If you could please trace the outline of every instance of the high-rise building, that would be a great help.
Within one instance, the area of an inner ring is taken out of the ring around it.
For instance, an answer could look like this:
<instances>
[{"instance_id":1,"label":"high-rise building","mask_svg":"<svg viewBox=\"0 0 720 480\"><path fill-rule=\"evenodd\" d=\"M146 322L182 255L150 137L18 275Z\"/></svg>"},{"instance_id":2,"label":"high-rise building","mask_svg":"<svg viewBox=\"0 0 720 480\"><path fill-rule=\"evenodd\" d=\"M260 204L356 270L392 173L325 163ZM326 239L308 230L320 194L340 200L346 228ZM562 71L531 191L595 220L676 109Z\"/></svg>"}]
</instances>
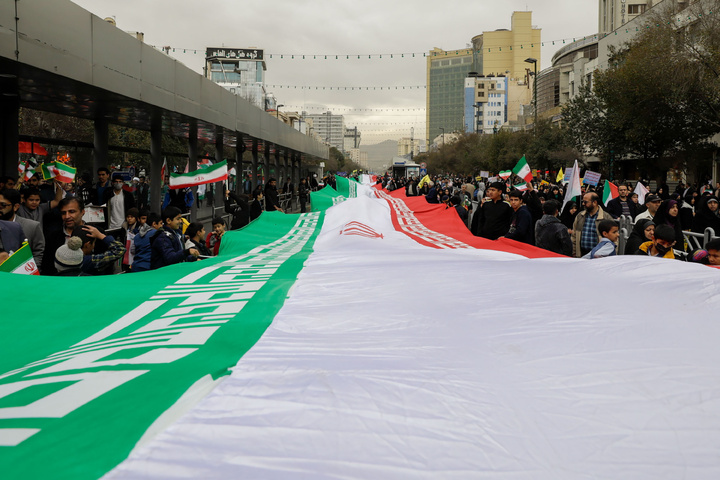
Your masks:
<instances>
[{"instance_id":1,"label":"high-rise building","mask_svg":"<svg viewBox=\"0 0 720 480\"><path fill-rule=\"evenodd\" d=\"M436 48L429 53L427 60L427 92L426 109L428 142L443 132L464 131L465 103L465 80L471 71L487 77L498 77L503 74L507 79L507 121L516 121L522 105L530 103L532 96L529 73L533 70L526 60L533 59L540 63L541 59L541 30L532 25L532 12L514 12L511 19L511 30L501 29L483 33L472 39L472 47L462 50L446 51Z\"/></svg>"},{"instance_id":2,"label":"high-rise building","mask_svg":"<svg viewBox=\"0 0 720 480\"><path fill-rule=\"evenodd\" d=\"M644 13L651 8L665 0L599 0L599 26L598 30L601 36L607 35L636 17ZM677 0L678 5L683 6L693 2L686 0Z\"/></svg>"},{"instance_id":3,"label":"high-rise building","mask_svg":"<svg viewBox=\"0 0 720 480\"><path fill-rule=\"evenodd\" d=\"M344 132L345 134L344 117L341 115L335 115L330 111L320 114L310 114L306 112L302 113L303 118L313 125L311 135L317 135L320 140L341 151L344 151Z\"/></svg>"},{"instance_id":4,"label":"high-rise building","mask_svg":"<svg viewBox=\"0 0 720 480\"><path fill-rule=\"evenodd\" d=\"M468 73L474 70L474 57L471 49L447 51L436 48L429 52L427 59L427 78L426 111L427 139L434 138L443 132L462 131L464 93L463 88L464 80Z\"/></svg>"},{"instance_id":5,"label":"high-rise building","mask_svg":"<svg viewBox=\"0 0 720 480\"><path fill-rule=\"evenodd\" d=\"M514 122L518 117L522 106L532 102L532 88L534 83L530 74L534 72L534 65L526 61L531 58L537 62L538 67L541 63L541 29L532 26L532 12L513 12L511 19L511 30L503 29L486 32L473 38L472 42L474 51L478 53L478 67L477 72L488 77L495 77L499 75L504 75L508 78L507 121Z\"/></svg>"},{"instance_id":6,"label":"high-rise building","mask_svg":"<svg viewBox=\"0 0 720 480\"><path fill-rule=\"evenodd\" d=\"M473 75L465 79L465 97L464 124L466 133L483 133L487 134L496 133L502 125L507 122L508 102L508 78L503 76L491 77Z\"/></svg>"},{"instance_id":7,"label":"high-rise building","mask_svg":"<svg viewBox=\"0 0 720 480\"><path fill-rule=\"evenodd\" d=\"M264 84L266 67L263 57L263 50L255 48L245 49L220 47L222 48L206 48L206 59L205 76L223 87L244 98L259 108L267 111L266 98L266 93Z\"/></svg>"},{"instance_id":8,"label":"high-rise building","mask_svg":"<svg viewBox=\"0 0 720 480\"><path fill-rule=\"evenodd\" d=\"M361 132L356 127L352 128L345 128L344 137L344 145L343 152L349 152L353 149L357 149L360 147L361 137Z\"/></svg>"},{"instance_id":9,"label":"high-rise building","mask_svg":"<svg viewBox=\"0 0 720 480\"><path fill-rule=\"evenodd\" d=\"M419 139L408 137L403 137L398 141L397 156L408 157L412 157L417 156L420 152L420 144Z\"/></svg>"}]
</instances>

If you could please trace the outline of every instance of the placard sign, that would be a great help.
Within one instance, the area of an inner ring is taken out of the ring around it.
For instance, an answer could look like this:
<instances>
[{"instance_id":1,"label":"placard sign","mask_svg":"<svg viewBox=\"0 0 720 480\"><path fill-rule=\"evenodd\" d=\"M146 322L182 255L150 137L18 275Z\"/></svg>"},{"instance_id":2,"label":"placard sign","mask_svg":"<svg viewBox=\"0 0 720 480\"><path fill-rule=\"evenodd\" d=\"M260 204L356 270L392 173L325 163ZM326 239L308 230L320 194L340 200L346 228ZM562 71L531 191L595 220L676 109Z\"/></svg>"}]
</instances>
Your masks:
<instances>
[{"instance_id":1,"label":"placard sign","mask_svg":"<svg viewBox=\"0 0 720 480\"><path fill-rule=\"evenodd\" d=\"M589 171L586 171L584 176L583 183L588 185L597 186L599 182L601 177L601 173Z\"/></svg>"},{"instance_id":2,"label":"placard sign","mask_svg":"<svg viewBox=\"0 0 720 480\"><path fill-rule=\"evenodd\" d=\"M103 223L105 222L105 216L103 207L99 206L89 205L85 205L85 212L83 216L83 221L90 224Z\"/></svg>"}]
</instances>

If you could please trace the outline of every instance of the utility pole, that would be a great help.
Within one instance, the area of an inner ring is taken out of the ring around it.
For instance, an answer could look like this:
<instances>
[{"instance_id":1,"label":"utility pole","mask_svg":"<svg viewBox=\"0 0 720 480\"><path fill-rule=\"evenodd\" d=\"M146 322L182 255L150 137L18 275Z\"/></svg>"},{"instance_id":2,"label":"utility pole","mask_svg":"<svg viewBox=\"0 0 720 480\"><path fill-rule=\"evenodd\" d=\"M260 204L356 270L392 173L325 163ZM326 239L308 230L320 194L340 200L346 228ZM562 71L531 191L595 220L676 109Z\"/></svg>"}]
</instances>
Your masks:
<instances>
[{"instance_id":1,"label":"utility pole","mask_svg":"<svg viewBox=\"0 0 720 480\"><path fill-rule=\"evenodd\" d=\"M410 149L410 159L411 161L414 157L414 127L411 127Z\"/></svg>"},{"instance_id":2,"label":"utility pole","mask_svg":"<svg viewBox=\"0 0 720 480\"><path fill-rule=\"evenodd\" d=\"M538 128L537 127L538 116L537 99L537 59L533 58L528 58L524 61L527 63L530 63L534 65L534 82L533 93L534 115L534 129Z\"/></svg>"}]
</instances>

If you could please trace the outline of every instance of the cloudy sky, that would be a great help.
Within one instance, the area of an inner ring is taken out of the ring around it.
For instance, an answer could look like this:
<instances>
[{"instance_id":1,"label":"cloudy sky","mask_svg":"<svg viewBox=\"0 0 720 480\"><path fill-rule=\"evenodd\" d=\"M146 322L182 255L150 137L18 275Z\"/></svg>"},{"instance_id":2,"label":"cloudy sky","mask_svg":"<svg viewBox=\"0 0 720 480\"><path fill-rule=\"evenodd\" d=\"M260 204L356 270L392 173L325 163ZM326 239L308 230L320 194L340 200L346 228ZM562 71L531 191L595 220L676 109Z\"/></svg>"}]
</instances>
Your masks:
<instances>
[{"instance_id":1,"label":"cloudy sky","mask_svg":"<svg viewBox=\"0 0 720 480\"><path fill-rule=\"evenodd\" d=\"M425 2L402 0L309 0L206 0L202 2L182 0L72 0L99 17L114 17L120 29L145 33L145 43L157 46L172 46L170 54L195 71L202 72L205 47L260 48L264 50L267 64L266 83L286 110L319 113L329 110L345 116L346 127L357 126L362 133L362 144L372 144L409 135L413 126L416 138L424 138L425 124L426 62L422 55L435 47L448 50L465 48L474 36L490 30L509 28L512 11L533 11L533 24L542 29L542 68L549 67L552 56L559 47L551 42L596 34L599 0L447 0L424 7Z\"/></svg>"}]
</instances>

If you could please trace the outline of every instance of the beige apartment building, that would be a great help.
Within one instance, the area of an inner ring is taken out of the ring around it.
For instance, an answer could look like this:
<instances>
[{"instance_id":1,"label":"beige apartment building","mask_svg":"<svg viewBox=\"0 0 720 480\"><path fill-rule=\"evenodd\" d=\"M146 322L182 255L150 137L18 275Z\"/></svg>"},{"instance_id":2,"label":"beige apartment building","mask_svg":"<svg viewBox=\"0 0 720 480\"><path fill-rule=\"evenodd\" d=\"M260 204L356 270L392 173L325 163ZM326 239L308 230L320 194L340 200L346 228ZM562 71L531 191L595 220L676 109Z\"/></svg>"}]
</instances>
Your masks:
<instances>
[{"instance_id":1,"label":"beige apartment building","mask_svg":"<svg viewBox=\"0 0 720 480\"><path fill-rule=\"evenodd\" d=\"M511 28L485 32L472 38L472 48L448 51L437 48L430 51L427 60L427 85L426 114L428 143L443 133L460 132L464 131L464 96L465 80L472 71L484 76L505 76L509 78L508 86L507 119L512 122L516 120L522 105L531 103L532 95L530 72L534 72L534 65L526 62L527 58L536 60L539 69L541 61L541 29L532 25L532 11L513 12L511 19Z\"/></svg>"}]
</instances>

